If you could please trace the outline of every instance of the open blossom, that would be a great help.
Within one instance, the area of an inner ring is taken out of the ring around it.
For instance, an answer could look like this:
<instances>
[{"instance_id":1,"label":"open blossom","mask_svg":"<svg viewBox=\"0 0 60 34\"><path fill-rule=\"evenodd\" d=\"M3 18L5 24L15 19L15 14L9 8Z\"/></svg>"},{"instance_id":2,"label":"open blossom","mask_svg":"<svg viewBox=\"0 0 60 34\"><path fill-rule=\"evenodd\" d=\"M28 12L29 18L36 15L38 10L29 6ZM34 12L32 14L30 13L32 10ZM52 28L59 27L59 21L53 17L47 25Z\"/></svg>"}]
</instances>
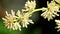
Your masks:
<instances>
[{"instance_id":1,"label":"open blossom","mask_svg":"<svg viewBox=\"0 0 60 34\"><path fill-rule=\"evenodd\" d=\"M11 14L7 14L9 13L6 11L6 15L5 18L2 18L4 21L6 27L11 30L15 30L19 29L21 32L21 27L26 27L27 29L27 25L30 23L33 24L34 22L30 19L31 15L32 14L30 14L32 10L33 12L34 8L35 10L36 4L35 0L34 1L30 1L28 0L25 5L25 9L22 9L22 12L18 10L16 14L13 10L11 10ZM23 11L30 11L25 13L26 12Z\"/></svg>"},{"instance_id":2,"label":"open blossom","mask_svg":"<svg viewBox=\"0 0 60 34\"><path fill-rule=\"evenodd\" d=\"M60 15L56 13L59 12L59 8L58 8L56 3L53 1L50 2L52 3L47 2L47 7L45 11L46 12L44 12L40 15L42 16L46 19L47 17L48 21L51 19L53 19L53 17L58 16Z\"/></svg>"},{"instance_id":3,"label":"open blossom","mask_svg":"<svg viewBox=\"0 0 60 34\"><path fill-rule=\"evenodd\" d=\"M24 16L23 21L22 19L22 23L23 27L27 27L28 24L31 23L33 24L34 22L30 19L28 18L30 17L28 13L27 12Z\"/></svg>"},{"instance_id":4,"label":"open blossom","mask_svg":"<svg viewBox=\"0 0 60 34\"><path fill-rule=\"evenodd\" d=\"M2 18L4 21L5 26L9 29L12 30L17 30L17 29L21 30L21 27L19 23L18 24L16 20L17 16L15 16L15 12L12 10L11 9L11 14L8 14L7 10L6 12L6 14L5 18Z\"/></svg>"},{"instance_id":5,"label":"open blossom","mask_svg":"<svg viewBox=\"0 0 60 34\"><path fill-rule=\"evenodd\" d=\"M21 27L26 27L27 29L27 25L30 23L34 24L33 23L33 21L28 17L32 16L28 13L25 13L19 11L19 9L15 15L15 13L12 9L11 11L11 14L7 14L9 13L6 11L6 15L5 18L2 18L4 21L5 26L9 29L11 30L15 30L19 29L21 32Z\"/></svg>"},{"instance_id":6,"label":"open blossom","mask_svg":"<svg viewBox=\"0 0 60 34\"><path fill-rule=\"evenodd\" d=\"M30 23L34 24L33 23L33 22L30 18L29 20L30 15L27 13L22 13L18 10L17 14L15 15L19 16L17 17L21 19L19 20L22 22L20 22L22 26L27 28L27 25Z\"/></svg>"},{"instance_id":7,"label":"open blossom","mask_svg":"<svg viewBox=\"0 0 60 34\"><path fill-rule=\"evenodd\" d=\"M24 8L26 8L21 10L23 11L33 11L35 9L36 5L36 1L35 0L31 1L28 0L26 3Z\"/></svg>"},{"instance_id":8,"label":"open blossom","mask_svg":"<svg viewBox=\"0 0 60 34\"><path fill-rule=\"evenodd\" d=\"M58 26L55 28L59 29L56 31L60 31L60 20L55 20L55 21Z\"/></svg>"}]
</instances>

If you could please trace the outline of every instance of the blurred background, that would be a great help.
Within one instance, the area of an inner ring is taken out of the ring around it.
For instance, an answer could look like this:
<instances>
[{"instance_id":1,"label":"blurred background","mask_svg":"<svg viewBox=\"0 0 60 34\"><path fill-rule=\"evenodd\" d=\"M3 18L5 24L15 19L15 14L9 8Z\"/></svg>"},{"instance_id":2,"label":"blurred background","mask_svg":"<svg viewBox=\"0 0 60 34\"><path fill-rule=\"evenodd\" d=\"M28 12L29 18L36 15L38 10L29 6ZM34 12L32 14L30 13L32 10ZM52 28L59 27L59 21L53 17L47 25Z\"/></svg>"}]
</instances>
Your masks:
<instances>
[{"instance_id":1,"label":"blurred background","mask_svg":"<svg viewBox=\"0 0 60 34\"><path fill-rule=\"evenodd\" d=\"M42 18L44 17L39 16L42 14L42 11L40 11L33 13L32 17L30 18L33 20L34 24L32 24L28 25L28 28L22 28L22 31L17 30L13 31L14 30L11 31L5 27L2 19L1 18L5 16L5 11L11 12L9 11L12 9L15 11L20 10L25 7L24 6L24 5L27 0L0 0L0 34L59 34L60 32L57 32L57 29L55 29L55 26L57 26L54 21L55 19L59 19L60 16L53 19L54 20L48 21L49 20ZM37 9L38 8L47 7L47 0L41 0L36 0L36 5L37 3L36 8ZM48 0L48 1L52 1L50 0Z\"/></svg>"}]
</instances>

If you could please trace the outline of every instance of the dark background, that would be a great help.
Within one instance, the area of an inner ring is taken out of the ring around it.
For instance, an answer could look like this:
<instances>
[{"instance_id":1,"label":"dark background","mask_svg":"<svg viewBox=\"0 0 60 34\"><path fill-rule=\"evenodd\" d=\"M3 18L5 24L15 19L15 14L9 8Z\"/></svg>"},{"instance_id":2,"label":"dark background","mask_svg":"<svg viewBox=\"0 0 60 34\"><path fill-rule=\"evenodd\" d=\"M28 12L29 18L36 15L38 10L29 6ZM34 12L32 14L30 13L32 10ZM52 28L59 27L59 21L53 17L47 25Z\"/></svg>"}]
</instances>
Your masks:
<instances>
[{"instance_id":1,"label":"dark background","mask_svg":"<svg viewBox=\"0 0 60 34\"><path fill-rule=\"evenodd\" d=\"M17 31L10 31L6 27L4 27L4 25L3 25L3 20L2 19L0 19L0 27L2 27L0 28L0 34L59 34L60 32L57 32L57 29L54 28L58 25L56 25L55 21L54 21L55 19L60 19L60 16L59 17L55 17L54 19L49 21L46 19L43 18L42 16L40 16L42 14L42 11L39 11L32 14L32 16L31 19L34 21L34 24L30 24L30 25L28 25L28 28L22 28L22 31L17 30ZM24 0L21 0L21 2L23 1L23 3L20 4L18 4L18 6L17 6L17 4L16 4L17 2L14 5L12 5L13 6L15 5L15 7L12 8L9 4L5 5L6 3L5 4L3 3L4 0L3 1L1 0L0 5L1 5L1 8L3 8L3 9L0 9L1 11L0 11L0 16L4 17L5 15L4 13L5 13L5 10L9 11L9 10L13 9L13 10L17 11L17 10L21 10L19 7L21 7L21 4L23 8L24 3L26 2ZM36 3L37 3L36 10L37 8L47 7L47 1L49 1L50 2L51 0L36 0ZM12 3L9 3L12 4L13 2L11 1ZM4 10L4 11L2 12L2 10ZM1 14L1 12L3 13ZM4 16L2 16L4 14ZM18 6L20 6L18 7ZM23 4L23 5L22 4ZM8 6L9 5L9 6ZM7 6L7 7L6 6ZM10 7L9 7L10 6ZM60 14L60 13L59 14Z\"/></svg>"}]
</instances>

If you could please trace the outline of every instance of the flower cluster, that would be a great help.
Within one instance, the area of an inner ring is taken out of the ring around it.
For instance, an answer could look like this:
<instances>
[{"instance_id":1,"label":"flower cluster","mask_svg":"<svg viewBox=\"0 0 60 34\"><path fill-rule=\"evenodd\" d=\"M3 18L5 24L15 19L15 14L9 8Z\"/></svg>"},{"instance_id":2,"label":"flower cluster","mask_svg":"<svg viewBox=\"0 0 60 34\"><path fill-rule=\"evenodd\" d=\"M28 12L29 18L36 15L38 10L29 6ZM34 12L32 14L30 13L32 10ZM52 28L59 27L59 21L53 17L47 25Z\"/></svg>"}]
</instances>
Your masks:
<instances>
[{"instance_id":1,"label":"flower cluster","mask_svg":"<svg viewBox=\"0 0 60 34\"><path fill-rule=\"evenodd\" d=\"M11 14L9 14L6 10L6 14L5 18L2 18L4 21L5 26L9 29L12 30L20 30L21 32L21 27L26 27L27 29L27 27L30 23L33 24L35 23L30 19L30 18L32 14L33 13L37 11L43 10L41 11L44 12L40 15L46 19L47 17L48 21L49 21L55 17L60 15L56 12L60 12L59 7L60 9L60 0L53 0L49 3L47 0L47 8L43 7L44 8L35 9L36 5L36 1L35 0L31 1L28 0L25 4L24 10L23 8L21 11L19 9L16 13L12 10L11 9ZM60 31L60 20L55 20L55 21L58 26L55 28L58 28L57 32L58 31ZM57 2L57 3L56 4L56 2Z\"/></svg>"},{"instance_id":2,"label":"flower cluster","mask_svg":"<svg viewBox=\"0 0 60 34\"><path fill-rule=\"evenodd\" d=\"M52 19L54 18L52 17L58 16L60 15L56 13L59 12L59 8L57 7L58 5L53 1L50 2L52 3L47 2L47 7L45 11L46 12L44 12L40 15L42 16L46 19L47 18L49 22L51 18Z\"/></svg>"},{"instance_id":3,"label":"flower cluster","mask_svg":"<svg viewBox=\"0 0 60 34\"><path fill-rule=\"evenodd\" d=\"M21 25L19 25L19 24L16 20L17 16L15 16L15 12L12 10L11 9L11 14L8 14L7 10L6 12L6 14L5 18L1 18L4 20L4 23L7 28L11 30L12 29L13 30L17 30L17 29L21 30Z\"/></svg>"},{"instance_id":4,"label":"flower cluster","mask_svg":"<svg viewBox=\"0 0 60 34\"><path fill-rule=\"evenodd\" d=\"M25 5L25 9L22 9L22 11L18 10L16 14L13 10L11 10L11 14L9 14L6 10L6 14L5 18L2 18L4 21L5 26L9 29L11 30L15 30L19 29L21 32L21 27L26 27L27 29L27 26L29 23L34 24L34 22L30 19L32 12L35 8L36 5L35 0L34 1L30 1L28 0ZM28 11L28 12L27 13L27 11Z\"/></svg>"},{"instance_id":5,"label":"flower cluster","mask_svg":"<svg viewBox=\"0 0 60 34\"><path fill-rule=\"evenodd\" d=\"M18 10L17 14L18 18L21 22L19 22L23 25L22 26L27 28L27 25L30 23L34 24L32 23L34 22L30 19L28 18L32 16L27 13L22 13Z\"/></svg>"},{"instance_id":6,"label":"flower cluster","mask_svg":"<svg viewBox=\"0 0 60 34\"><path fill-rule=\"evenodd\" d=\"M35 1L30 1L28 0L26 3L24 8L26 8L21 10L24 11L29 11L30 12L34 10L36 6L36 1L34 0Z\"/></svg>"},{"instance_id":7,"label":"flower cluster","mask_svg":"<svg viewBox=\"0 0 60 34\"><path fill-rule=\"evenodd\" d=\"M6 15L5 18L2 18L4 21L6 27L11 30L15 30L19 29L21 32L21 27L26 27L27 29L27 25L30 23L34 24L33 23L33 21L28 17L30 17L32 16L27 13L22 13L18 10L15 16L15 12L12 10L11 9L11 14L7 14L9 13L6 11Z\"/></svg>"}]
</instances>

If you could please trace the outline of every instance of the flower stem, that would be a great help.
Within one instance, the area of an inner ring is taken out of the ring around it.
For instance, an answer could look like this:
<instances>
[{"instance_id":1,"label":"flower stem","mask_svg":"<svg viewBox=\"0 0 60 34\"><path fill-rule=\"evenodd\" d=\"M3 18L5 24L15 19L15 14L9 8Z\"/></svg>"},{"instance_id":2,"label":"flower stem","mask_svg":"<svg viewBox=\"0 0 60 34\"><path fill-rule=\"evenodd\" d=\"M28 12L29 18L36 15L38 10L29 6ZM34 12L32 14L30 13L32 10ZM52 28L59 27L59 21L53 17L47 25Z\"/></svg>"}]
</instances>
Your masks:
<instances>
[{"instance_id":1,"label":"flower stem","mask_svg":"<svg viewBox=\"0 0 60 34\"><path fill-rule=\"evenodd\" d=\"M29 13L30 14L35 13L33 12L42 11L40 10L44 11L47 9L45 8L38 8L40 9L36 9Z\"/></svg>"}]
</instances>

